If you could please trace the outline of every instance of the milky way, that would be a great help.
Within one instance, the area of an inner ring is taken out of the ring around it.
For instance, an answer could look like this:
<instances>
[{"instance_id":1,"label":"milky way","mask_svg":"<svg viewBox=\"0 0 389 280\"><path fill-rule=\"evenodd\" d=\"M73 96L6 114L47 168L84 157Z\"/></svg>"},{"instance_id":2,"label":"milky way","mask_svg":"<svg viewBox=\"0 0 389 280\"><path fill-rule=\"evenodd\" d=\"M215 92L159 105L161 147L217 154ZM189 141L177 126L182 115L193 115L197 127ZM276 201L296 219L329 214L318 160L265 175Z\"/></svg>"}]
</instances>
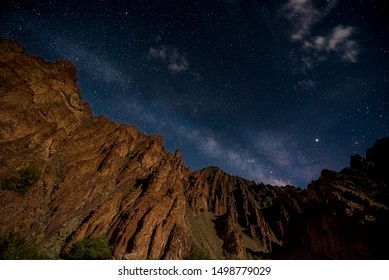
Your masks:
<instances>
[{"instance_id":1,"label":"milky way","mask_svg":"<svg viewBox=\"0 0 389 280\"><path fill-rule=\"evenodd\" d=\"M338 170L347 165L351 153L361 154L379 138L389 135L389 26L387 18L388 8L377 1L316 1L310 0L264 1L39 1L3 1L1 5L0 37L19 40L28 52L52 61L64 58L72 61L78 68L78 81L84 99L91 104L95 115L103 114L121 123L133 124L145 133L163 135L167 151L181 150L186 164L194 170L211 165L217 166L230 173L255 181L280 185L288 183L304 187L309 181L318 177L322 168Z\"/></svg>"}]
</instances>

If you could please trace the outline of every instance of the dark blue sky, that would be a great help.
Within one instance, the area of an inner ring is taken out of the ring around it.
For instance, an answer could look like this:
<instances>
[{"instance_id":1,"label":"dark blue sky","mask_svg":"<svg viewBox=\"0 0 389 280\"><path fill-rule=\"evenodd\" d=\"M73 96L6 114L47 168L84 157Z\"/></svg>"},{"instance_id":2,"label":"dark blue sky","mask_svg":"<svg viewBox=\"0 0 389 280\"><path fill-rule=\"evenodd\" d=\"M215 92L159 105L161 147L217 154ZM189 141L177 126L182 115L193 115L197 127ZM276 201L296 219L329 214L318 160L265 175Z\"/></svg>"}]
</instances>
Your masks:
<instances>
[{"instance_id":1,"label":"dark blue sky","mask_svg":"<svg viewBox=\"0 0 389 280\"><path fill-rule=\"evenodd\" d=\"M28 52L52 60L63 58L71 60L78 67L78 76L83 98L91 104L95 114L102 114L122 123L134 124L146 134L163 134L167 151L182 150L185 163L194 170L211 165L217 166L230 173L260 182L279 184L291 183L303 187L311 180L318 177L322 168L338 170L347 165L351 154L356 153L362 154L378 138L389 135L389 39L388 8L378 1L333 0L327 1L301 0L275 1L123 1L5 1L1 3L0 38L14 38L24 45Z\"/></svg>"}]
</instances>

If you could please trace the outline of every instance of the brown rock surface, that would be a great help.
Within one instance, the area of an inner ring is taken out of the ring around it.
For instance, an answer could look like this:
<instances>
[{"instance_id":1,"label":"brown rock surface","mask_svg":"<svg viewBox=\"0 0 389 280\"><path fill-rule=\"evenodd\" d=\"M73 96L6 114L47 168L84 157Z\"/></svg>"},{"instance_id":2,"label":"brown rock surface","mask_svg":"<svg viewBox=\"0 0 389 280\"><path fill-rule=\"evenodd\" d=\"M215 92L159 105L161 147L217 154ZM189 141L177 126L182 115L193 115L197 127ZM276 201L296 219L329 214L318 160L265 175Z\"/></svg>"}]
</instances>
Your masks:
<instances>
[{"instance_id":1,"label":"brown rock surface","mask_svg":"<svg viewBox=\"0 0 389 280\"><path fill-rule=\"evenodd\" d=\"M115 259L180 259L189 257L199 250L211 258L246 258L248 254L259 257L286 258L387 258L389 249L386 226L388 219L388 141L384 140L368 151L366 159L354 156L351 161L351 167L339 172L323 171L322 176L303 190L292 187L277 187L256 183L228 174L213 166L193 173L184 166L179 151L175 155L165 152L160 136L146 136L131 126L117 124L104 117L94 117L88 104L82 101L76 82L76 69L68 62L49 63L41 59L28 55L18 43L7 40L0 42L0 184L4 182L25 167L34 164L42 173L41 179L23 196L6 189L0 189L0 234L16 232L28 240L39 240L42 247L49 251L50 257L56 258L69 251L76 242L86 237L107 235Z\"/></svg>"},{"instance_id":2,"label":"brown rock surface","mask_svg":"<svg viewBox=\"0 0 389 280\"><path fill-rule=\"evenodd\" d=\"M259 185L239 177L229 175L217 168L211 167L193 173L189 179L190 183L186 191L186 195L190 207L195 215L206 212L211 213L213 217L217 236L224 241L222 246L225 256L235 256L239 258L246 258L246 253L261 254L272 252L274 245L285 246L290 224L297 215L301 213L301 205L304 201L299 195L300 191L291 187L277 187L261 184Z\"/></svg>"}]
</instances>

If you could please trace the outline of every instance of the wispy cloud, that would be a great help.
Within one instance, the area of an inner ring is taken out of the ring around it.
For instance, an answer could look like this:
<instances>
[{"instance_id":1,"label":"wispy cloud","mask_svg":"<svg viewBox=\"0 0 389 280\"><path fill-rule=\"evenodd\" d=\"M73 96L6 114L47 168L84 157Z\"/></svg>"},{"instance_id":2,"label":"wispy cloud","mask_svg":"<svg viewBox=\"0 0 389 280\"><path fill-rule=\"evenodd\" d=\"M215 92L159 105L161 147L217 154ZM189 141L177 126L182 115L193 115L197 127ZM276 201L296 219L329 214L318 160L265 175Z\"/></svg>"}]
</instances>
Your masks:
<instances>
[{"instance_id":1,"label":"wispy cloud","mask_svg":"<svg viewBox=\"0 0 389 280\"><path fill-rule=\"evenodd\" d=\"M305 39L310 33L311 29L315 23L317 23L320 17L320 12L315 8L310 0L289 0L282 8L281 10L283 14L288 20L292 22L293 26L293 31L291 35L291 39L297 41L301 41Z\"/></svg>"},{"instance_id":2,"label":"wispy cloud","mask_svg":"<svg viewBox=\"0 0 389 280\"><path fill-rule=\"evenodd\" d=\"M348 39L353 32L353 28L349 26L345 26L339 25L333 29L333 31L330 35L328 39L328 48L332 50L337 50L343 45L344 41L348 40Z\"/></svg>"},{"instance_id":3,"label":"wispy cloud","mask_svg":"<svg viewBox=\"0 0 389 280\"><path fill-rule=\"evenodd\" d=\"M313 51L321 56L325 53L335 52L339 54L344 61L352 63L356 63L360 50L358 43L352 37L356 32L355 28L349 26L339 25L334 28L328 34L316 36L309 39L304 42L304 48L309 51Z\"/></svg>"},{"instance_id":4,"label":"wispy cloud","mask_svg":"<svg viewBox=\"0 0 389 280\"><path fill-rule=\"evenodd\" d=\"M327 49L335 51L341 53L344 60L351 62L357 62L357 57L359 53L359 49L358 45L356 41L349 39L356 30L352 27L348 26L338 25L328 37L327 39L328 43Z\"/></svg>"},{"instance_id":5,"label":"wispy cloud","mask_svg":"<svg viewBox=\"0 0 389 280\"><path fill-rule=\"evenodd\" d=\"M312 0L289 0L280 10L282 15L290 22L292 30L289 35L292 42L300 43L304 52L303 63L301 67L304 71L313 67L313 63L306 64L307 61L315 59L318 61L325 59L331 53L337 53L343 61L350 63L356 63L360 52L360 48L357 41L352 37L356 34L356 30L353 26L337 25L324 34L318 34L314 31L314 27L336 7L339 1L337 0L328 1L325 7L321 9L317 8Z\"/></svg>"},{"instance_id":6,"label":"wispy cloud","mask_svg":"<svg viewBox=\"0 0 389 280\"><path fill-rule=\"evenodd\" d=\"M166 46L162 46L157 48L151 47L150 46L148 54L150 60L154 60L162 63L166 65L168 69L171 73L181 73L189 70L189 63L185 55L180 52L177 48Z\"/></svg>"}]
</instances>

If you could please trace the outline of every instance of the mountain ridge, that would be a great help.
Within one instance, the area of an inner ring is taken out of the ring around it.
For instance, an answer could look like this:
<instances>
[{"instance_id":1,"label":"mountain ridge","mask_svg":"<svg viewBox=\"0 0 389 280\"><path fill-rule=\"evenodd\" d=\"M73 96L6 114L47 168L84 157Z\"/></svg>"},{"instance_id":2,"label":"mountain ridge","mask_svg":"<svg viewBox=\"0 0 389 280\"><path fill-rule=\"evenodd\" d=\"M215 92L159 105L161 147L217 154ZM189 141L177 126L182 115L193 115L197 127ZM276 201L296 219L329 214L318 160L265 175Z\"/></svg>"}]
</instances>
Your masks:
<instances>
[{"instance_id":1,"label":"mountain ridge","mask_svg":"<svg viewBox=\"0 0 389 280\"><path fill-rule=\"evenodd\" d=\"M258 258L359 259L387 258L389 245L385 223L389 220L388 179L387 175L389 138L379 140L367 153L366 158L355 156L351 158L350 167L338 172L323 170L319 179L311 182L304 191L292 186L278 187L261 184L228 174L216 167L209 167L193 172L184 165L179 149L175 154L165 152L162 136L146 136L133 126L117 124L103 116L93 116L89 105L81 99L76 79L76 68L69 62L48 63L42 59L28 55L19 43L4 39L0 44L0 181L3 186L0 190L0 234L17 233L27 240L40 240L41 247L48 252L50 258L60 258L68 254L80 240L96 236L107 236L114 259L186 259L200 251L212 259L244 259L251 255ZM6 183L15 182L30 165L40 170L39 178L23 196L14 192Z\"/></svg>"}]
</instances>

